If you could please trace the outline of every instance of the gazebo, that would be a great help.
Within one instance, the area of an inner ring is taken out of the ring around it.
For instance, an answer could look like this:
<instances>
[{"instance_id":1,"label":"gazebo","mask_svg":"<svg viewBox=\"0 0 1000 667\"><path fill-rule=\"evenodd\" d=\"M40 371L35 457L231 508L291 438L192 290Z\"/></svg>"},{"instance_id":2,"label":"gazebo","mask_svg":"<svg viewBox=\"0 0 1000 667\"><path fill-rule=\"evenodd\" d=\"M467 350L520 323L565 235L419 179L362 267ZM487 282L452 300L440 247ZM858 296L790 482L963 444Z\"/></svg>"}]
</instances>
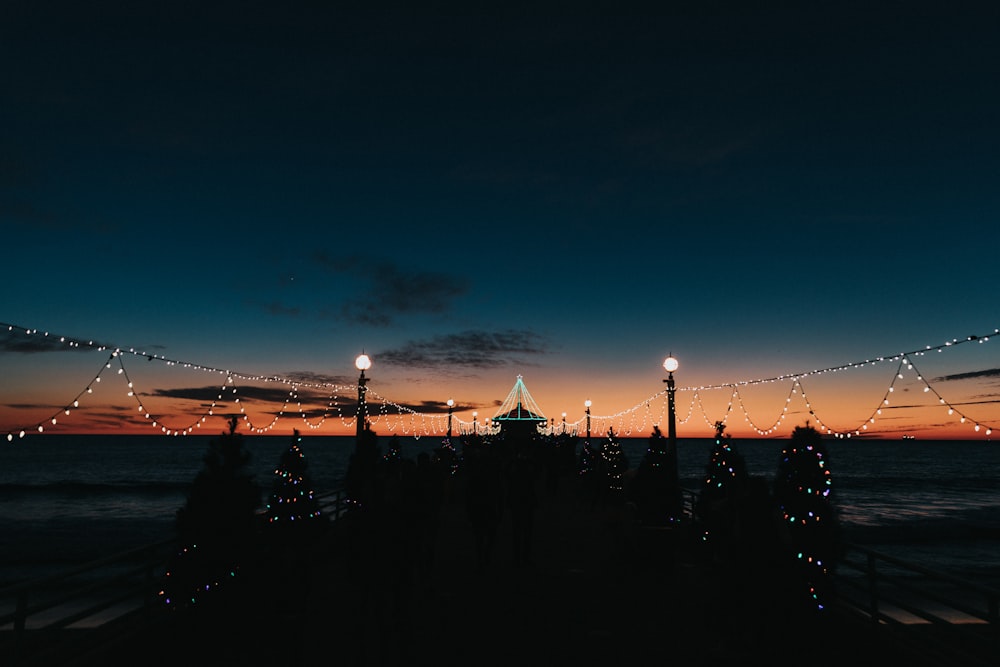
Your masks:
<instances>
[{"instance_id":1,"label":"gazebo","mask_svg":"<svg viewBox=\"0 0 1000 667\"><path fill-rule=\"evenodd\" d=\"M547 419L538 407L525 386L522 375L518 375L515 384L492 419L493 423L500 425L502 433L507 437L531 439L537 432L537 426L547 424Z\"/></svg>"}]
</instances>

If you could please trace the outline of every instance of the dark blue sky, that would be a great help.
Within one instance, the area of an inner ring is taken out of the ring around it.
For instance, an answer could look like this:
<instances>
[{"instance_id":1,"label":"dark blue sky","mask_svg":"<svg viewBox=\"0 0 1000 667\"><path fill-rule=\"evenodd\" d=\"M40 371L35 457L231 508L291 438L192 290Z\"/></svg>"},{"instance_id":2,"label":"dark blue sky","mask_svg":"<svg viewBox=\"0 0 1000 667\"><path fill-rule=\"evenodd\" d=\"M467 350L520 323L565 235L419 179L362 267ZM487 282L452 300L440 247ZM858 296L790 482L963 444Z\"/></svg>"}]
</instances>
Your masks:
<instances>
[{"instance_id":1,"label":"dark blue sky","mask_svg":"<svg viewBox=\"0 0 1000 667\"><path fill-rule=\"evenodd\" d=\"M254 3L131 3L7 2L0 12L0 218L7 248L0 318L16 324L162 350L180 359L265 373L353 373L352 359L363 348L374 355L384 394L412 400L461 393L470 407L501 399L521 372L542 406L557 414L589 395L616 411L657 392L662 358L673 351L692 385L734 381L830 366L994 329L1000 304L995 277L1000 183L1000 10L986 3L860 2L767 3L766 9L738 2L635 4L536 3L478 8L466 3Z\"/></svg>"}]
</instances>

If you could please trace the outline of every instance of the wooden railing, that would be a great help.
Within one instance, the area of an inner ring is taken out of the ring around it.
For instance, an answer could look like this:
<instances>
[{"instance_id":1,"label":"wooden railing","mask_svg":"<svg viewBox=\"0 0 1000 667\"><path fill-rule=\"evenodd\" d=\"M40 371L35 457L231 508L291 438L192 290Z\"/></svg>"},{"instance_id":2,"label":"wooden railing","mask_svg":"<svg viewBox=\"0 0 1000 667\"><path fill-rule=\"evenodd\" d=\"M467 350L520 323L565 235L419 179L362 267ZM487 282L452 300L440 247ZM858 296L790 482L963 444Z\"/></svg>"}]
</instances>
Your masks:
<instances>
[{"instance_id":1,"label":"wooden railing","mask_svg":"<svg viewBox=\"0 0 1000 667\"><path fill-rule=\"evenodd\" d=\"M874 625L882 625L899 635L901 645L924 656L939 656L949 664L968 666L981 665L995 665L1000 647L1000 590L945 573L935 571L850 542L836 567L836 579L841 607Z\"/></svg>"},{"instance_id":2,"label":"wooden railing","mask_svg":"<svg viewBox=\"0 0 1000 667\"><path fill-rule=\"evenodd\" d=\"M153 618L159 609L158 591L169 555L176 545L175 540L165 540L83 564L60 573L0 589L0 654L5 656L0 665L20 666L66 664L70 655L77 657L91 648L112 640L119 631L125 632ZM317 495L321 512L334 521L340 518L350 506L344 490L338 489Z\"/></svg>"},{"instance_id":3,"label":"wooden railing","mask_svg":"<svg viewBox=\"0 0 1000 667\"><path fill-rule=\"evenodd\" d=\"M316 495L317 499L320 505L321 512L325 515L332 521L339 519L347 512L351 505L344 489L337 489L326 492Z\"/></svg>"},{"instance_id":4,"label":"wooden railing","mask_svg":"<svg viewBox=\"0 0 1000 667\"><path fill-rule=\"evenodd\" d=\"M173 541L167 540L96 560L56 574L0 589L0 646L12 665L40 665L53 664L60 660L57 656L73 651L81 654L88 647L75 641L86 638L88 643L110 633L113 622L153 608L157 585ZM103 632L90 632L103 627Z\"/></svg>"},{"instance_id":5,"label":"wooden railing","mask_svg":"<svg viewBox=\"0 0 1000 667\"><path fill-rule=\"evenodd\" d=\"M70 649L79 654L82 648L81 640L106 642L114 634L156 617L158 587L174 540L166 540L79 566L59 574L0 589L0 655L9 656L2 664L20 667L63 664ZM1000 646L999 590L922 567L856 544L849 544L835 571L841 608L866 622L898 628L902 645L926 654L937 653L964 665L993 665ZM351 506L342 488L318 496L322 513L336 522ZM697 494L685 489L683 495L685 520L692 520ZM930 626L934 632L912 632Z\"/></svg>"}]
</instances>

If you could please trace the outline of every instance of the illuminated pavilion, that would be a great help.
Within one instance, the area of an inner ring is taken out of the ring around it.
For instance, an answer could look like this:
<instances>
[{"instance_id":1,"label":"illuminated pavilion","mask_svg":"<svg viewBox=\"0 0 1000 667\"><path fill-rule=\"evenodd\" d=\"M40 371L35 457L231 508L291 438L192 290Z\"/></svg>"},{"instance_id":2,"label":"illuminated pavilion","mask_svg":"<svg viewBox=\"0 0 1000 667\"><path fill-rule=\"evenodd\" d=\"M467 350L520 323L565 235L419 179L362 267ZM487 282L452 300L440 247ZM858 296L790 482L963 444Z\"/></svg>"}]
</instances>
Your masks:
<instances>
[{"instance_id":1,"label":"illuminated pavilion","mask_svg":"<svg viewBox=\"0 0 1000 667\"><path fill-rule=\"evenodd\" d=\"M541 411L525 386L522 375L518 375L515 384L492 419L492 423L500 425L502 433L510 437L519 437L530 438L537 433L537 426L547 424L547 419Z\"/></svg>"}]
</instances>

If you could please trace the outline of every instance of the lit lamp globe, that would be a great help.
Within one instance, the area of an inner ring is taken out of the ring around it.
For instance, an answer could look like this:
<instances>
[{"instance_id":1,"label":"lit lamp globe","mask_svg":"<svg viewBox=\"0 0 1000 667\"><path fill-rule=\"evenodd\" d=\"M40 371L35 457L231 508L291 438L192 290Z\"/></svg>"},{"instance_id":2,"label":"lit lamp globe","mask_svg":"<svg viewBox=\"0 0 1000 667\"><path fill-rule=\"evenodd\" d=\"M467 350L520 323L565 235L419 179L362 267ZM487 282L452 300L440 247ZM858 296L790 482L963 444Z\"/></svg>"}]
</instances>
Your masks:
<instances>
[{"instance_id":1,"label":"lit lamp globe","mask_svg":"<svg viewBox=\"0 0 1000 667\"><path fill-rule=\"evenodd\" d=\"M365 354L360 354L356 359L355 365L358 370L362 371L368 370L371 366L371 361L369 357Z\"/></svg>"},{"instance_id":2,"label":"lit lamp globe","mask_svg":"<svg viewBox=\"0 0 1000 667\"><path fill-rule=\"evenodd\" d=\"M668 373L672 373L678 369L679 365L678 360L672 357L673 356L668 356L663 363L663 367Z\"/></svg>"}]
</instances>

